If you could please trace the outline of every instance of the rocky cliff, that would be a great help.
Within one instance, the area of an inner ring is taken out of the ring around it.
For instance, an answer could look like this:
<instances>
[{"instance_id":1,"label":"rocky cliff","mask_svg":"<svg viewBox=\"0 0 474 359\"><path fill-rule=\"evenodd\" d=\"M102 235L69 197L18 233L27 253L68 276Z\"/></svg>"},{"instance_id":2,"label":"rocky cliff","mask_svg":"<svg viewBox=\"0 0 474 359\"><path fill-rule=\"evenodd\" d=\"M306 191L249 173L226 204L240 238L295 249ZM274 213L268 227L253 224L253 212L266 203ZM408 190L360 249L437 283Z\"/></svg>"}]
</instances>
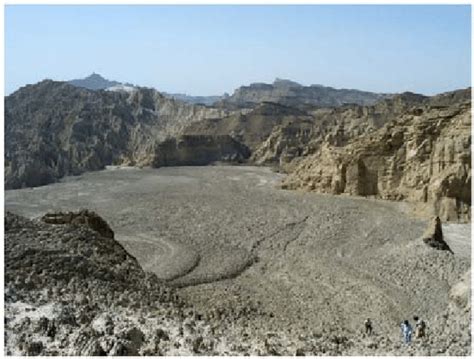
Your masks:
<instances>
[{"instance_id":1,"label":"rocky cliff","mask_svg":"<svg viewBox=\"0 0 474 359\"><path fill-rule=\"evenodd\" d=\"M271 134L255 148L251 158L256 164L278 166L281 171L290 172L303 157L313 154L324 144L328 144L339 147L345 145L352 139L367 135L377 130L387 123L394 120L408 111L415 105L421 104L428 99L424 96L410 93L403 93L380 101L370 106L347 105L336 108L316 109L307 112L306 117L300 115L285 122L281 121L272 130Z\"/></svg>"},{"instance_id":2,"label":"rocky cliff","mask_svg":"<svg viewBox=\"0 0 474 359\"><path fill-rule=\"evenodd\" d=\"M73 175L86 171L102 169L106 165L115 164L150 165L155 161L156 149L159 143L180 133L187 124L207 118L219 118L231 114L227 110L187 104L165 97L155 90L140 88L131 92L97 91L76 87L66 83L46 80L35 85L27 86L5 98L5 188L33 187L53 182L66 175Z\"/></svg>"},{"instance_id":3,"label":"rocky cliff","mask_svg":"<svg viewBox=\"0 0 474 359\"><path fill-rule=\"evenodd\" d=\"M471 90L467 89L439 95L412 105L407 111L386 123L379 129L367 135L340 142L325 141L315 153L302 160L285 181L282 187L290 189L305 189L334 194L346 193L351 195L374 196L385 199L412 201L418 203L421 212L431 215L438 215L444 220L470 220L471 188Z\"/></svg>"},{"instance_id":4,"label":"rocky cliff","mask_svg":"<svg viewBox=\"0 0 474 359\"><path fill-rule=\"evenodd\" d=\"M311 122L315 119L307 112L279 104L268 102L264 102L257 105L254 109L241 111L222 118L208 119L191 123L184 129L184 133L190 135L229 135L249 148L253 151L270 135L275 126L304 122Z\"/></svg>"},{"instance_id":5,"label":"rocky cliff","mask_svg":"<svg viewBox=\"0 0 474 359\"><path fill-rule=\"evenodd\" d=\"M230 96L217 103L226 106L232 105L240 107L251 107L262 102L272 102L284 105L299 108L316 107L335 107L350 103L365 105L373 104L389 95L349 89L337 89L318 85L304 86L292 81L277 78L272 84L260 83L254 83L248 86L243 86L239 88Z\"/></svg>"},{"instance_id":6,"label":"rocky cliff","mask_svg":"<svg viewBox=\"0 0 474 359\"><path fill-rule=\"evenodd\" d=\"M247 159L250 155L249 149L244 145L236 141L230 135L198 135L192 136L188 135L184 135L176 138L171 138L159 144L155 153L153 167L172 166L199 165L207 165L217 161L226 161L236 163L240 163Z\"/></svg>"}]
</instances>

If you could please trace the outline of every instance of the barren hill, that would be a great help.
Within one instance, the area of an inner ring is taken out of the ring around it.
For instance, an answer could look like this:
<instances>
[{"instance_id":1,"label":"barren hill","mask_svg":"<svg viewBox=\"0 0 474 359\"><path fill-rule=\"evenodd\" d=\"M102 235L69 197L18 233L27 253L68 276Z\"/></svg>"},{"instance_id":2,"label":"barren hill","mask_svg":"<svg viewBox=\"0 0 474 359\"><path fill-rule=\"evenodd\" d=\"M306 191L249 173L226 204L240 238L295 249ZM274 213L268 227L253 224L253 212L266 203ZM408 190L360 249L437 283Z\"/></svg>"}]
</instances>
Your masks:
<instances>
[{"instance_id":1,"label":"barren hill","mask_svg":"<svg viewBox=\"0 0 474 359\"><path fill-rule=\"evenodd\" d=\"M320 85L304 86L298 83L291 81L277 78L272 84L260 83L255 83L237 88L232 95L215 104L225 106L233 105L239 107L251 107L262 102L273 102L288 106L299 108L314 107L335 107L350 103L362 105L368 105L372 104L390 95L350 89L337 89Z\"/></svg>"},{"instance_id":2,"label":"barren hill","mask_svg":"<svg viewBox=\"0 0 474 359\"><path fill-rule=\"evenodd\" d=\"M208 108L204 106L192 105L166 98L155 90L142 88L137 89L132 92L94 91L73 86L66 83L46 80L34 85L27 86L5 98L5 188L33 187L53 182L65 175L77 174L87 171L102 169L106 165L116 164L151 165L155 159L158 145L167 138L177 136L188 123L206 118L219 118L229 114L228 110ZM213 141L218 144L219 139Z\"/></svg>"}]
</instances>

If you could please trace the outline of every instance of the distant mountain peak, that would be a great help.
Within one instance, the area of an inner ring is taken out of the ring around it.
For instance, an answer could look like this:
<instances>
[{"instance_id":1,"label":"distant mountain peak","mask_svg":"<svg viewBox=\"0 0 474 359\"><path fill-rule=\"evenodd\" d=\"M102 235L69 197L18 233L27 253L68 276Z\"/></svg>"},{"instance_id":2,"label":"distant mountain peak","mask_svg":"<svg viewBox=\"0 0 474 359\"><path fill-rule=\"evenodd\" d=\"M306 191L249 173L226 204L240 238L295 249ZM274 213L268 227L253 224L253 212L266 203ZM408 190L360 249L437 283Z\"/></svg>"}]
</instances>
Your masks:
<instances>
[{"instance_id":1,"label":"distant mountain peak","mask_svg":"<svg viewBox=\"0 0 474 359\"><path fill-rule=\"evenodd\" d=\"M276 77L273 83L274 86L278 86L297 87L303 87L302 85L294 81L293 81Z\"/></svg>"},{"instance_id":2,"label":"distant mountain peak","mask_svg":"<svg viewBox=\"0 0 474 359\"><path fill-rule=\"evenodd\" d=\"M92 90L100 90L115 86L122 85L122 83L105 79L104 77L97 73L93 72L92 74L88 76L83 79L76 79L68 81L68 83L77 87L81 87L86 88Z\"/></svg>"},{"instance_id":3,"label":"distant mountain peak","mask_svg":"<svg viewBox=\"0 0 474 359\"><path fill-rule=\"evenodd\" d=\"M99 79L109 81L106 79L101 75L97 73L93 72L93 73L85 78L83 79Z\"/></svg>"}]
</instances>

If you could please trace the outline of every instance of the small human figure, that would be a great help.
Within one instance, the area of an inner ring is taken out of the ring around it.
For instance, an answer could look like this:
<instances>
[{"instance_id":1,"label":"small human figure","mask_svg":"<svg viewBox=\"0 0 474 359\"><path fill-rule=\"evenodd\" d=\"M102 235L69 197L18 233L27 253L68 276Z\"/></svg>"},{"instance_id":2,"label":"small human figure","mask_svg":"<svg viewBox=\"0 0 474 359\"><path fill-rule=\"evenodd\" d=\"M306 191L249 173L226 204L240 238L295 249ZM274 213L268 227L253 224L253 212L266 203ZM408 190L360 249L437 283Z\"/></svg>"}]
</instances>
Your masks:
<instances>
[{"instance_id":1,"label":"small human figure","mask_svg":"<svg viewBox=\"0 0 474 359\"><path fill-rule=\"evenodd\" d=\"M408 320L404 320L404 321L401 325L402 334L404 339L404 343L406 344L410 344L411 340L412 332L412 328Z\"/></svg>"},{"instance_id":2,"label":"small human figure","mask_svg":"<svg viewBox=\"0 0 474 359\"><path fill-rule=\"evenodd\" d=\"M422 319L417 316L414 316L415 326L415 338L421 338L425 337L426 331L426 324Z\"/></svg>"},{"instance_id":3,"label":"small human figure","mask_svg":"<svg viewBox=\"0 0 474 359\"><path fill-rule=\"evenodd\" d=\"M367 318L364 322L365 332L367 335L371 335L372 334L373 326L372 328L372 323L370 318Z\"/></svg>"}]
</instances>

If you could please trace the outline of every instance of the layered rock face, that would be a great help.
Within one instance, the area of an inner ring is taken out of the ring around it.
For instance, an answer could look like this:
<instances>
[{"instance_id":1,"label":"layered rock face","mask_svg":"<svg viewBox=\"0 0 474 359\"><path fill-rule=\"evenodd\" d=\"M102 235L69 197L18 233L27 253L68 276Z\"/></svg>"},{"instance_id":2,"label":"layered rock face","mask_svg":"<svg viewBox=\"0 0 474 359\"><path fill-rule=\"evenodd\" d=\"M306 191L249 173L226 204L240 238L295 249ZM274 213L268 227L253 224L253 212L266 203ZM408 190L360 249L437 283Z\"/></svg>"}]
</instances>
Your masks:
<instances>
[{"instance_id":1,"label":"layered rock face","mask_svg":"<svg viewBox=\"0 0 474 359\"><path fill-rule=\"evenodd\" d=\"M153 163L157 145L169 137L178 134L189 122L201 120L205 118L219 118L230 114L227 110L194 106L166 98L153 89L138 89L132 92L94 91L72 86L66 83L45 80L35 85L28 86L7 97L5 101L5 188L33 187L53 182L66 175L73 175L88 171L101 169L111 164L148 165Z\"/></svg>"},{"instance_id":2,"label":"layered rock face","mask_svg":"<svg viewBox=\"0 0 474 359\"><path fill-rule=\"evenodd\" d=\"M193 136L187 135L176 137L164 141L156 147L155 159L152 164L154 167L171 166L200 165L206 165L218 161L227 161L237 163L243 162L250 156L250 152L248 148L235 140L229 135L219 135L215 136L207 135L197 135Z\"/></svg>"},{"instance_id":3,"label":"layered rock face","mask_svg":"<svg viewBox=\"0 0 474 359\"><path fill-rule=\"evenodd\" d=\"M426 214L439 215L442 220L469 220L471 199L471 156L470 152L471 134L471 106L470 89L440 95L413 106L410 110L388 122L381 128L366 136L352 139L345 143L326 142L312 155L302 160L286 180L282 187L292 189L301 188L335 194L347 193L352 195L375 196L385 199L406 200L420 203L419 209Z\"/></svg>"},{"instance_id":4,"label":"layered rock face","mask_svg":"<svg viewBox=\"0 0 474 359\"><path fill-rule=\"evenodd\" d=\"M361 105L368 105L373 104L379 100L389 95L356 90L344 89L336 89L319 85L303 86L295 82L287 80L277 79L272 84L256 83L238 88L232 95L215 104L226 106L232 105L240 107L251 107L262 102L271 102L297 108L314 107L331 107L340 106L344 104L353 103Z\"/></svg>"},{"instance_id":5,"label":"layered rock face","mask_svg":"<svg viewBox=\"0 0 474 359\"><path fill-rule=\"evenodd\" d=\"M246 146L253 151L270 135L276 126L283 125L288 125L292 123L311 122L314 120L310 114L304 111L275 103L263 102L251 110L246 110L218 119L207 119L191 123L184 129L184 133L190 135L229 135Z\"/></svg>"},{"instance_id":6,"label":"layered rock face","mask_svg":"<svg viewBox=\"0 0 474 359\"><path fill-rule=\"evenodd\" d=\"M274 127L270 135L254 151L251 159L257 164L277 166L284 172L291 172L303 157L313 154L325 144L339 147L345 145L352 139L367 135L380 128L385 124L401 116L415 104L423 103L428 98L424 96L410 93L404 93L388 99L384 99L371 106L346 105L338 108L318 109L308 112L305 117L299 116L288 121L279 123L279 125Z\"/></svg>"}]
</instances>

